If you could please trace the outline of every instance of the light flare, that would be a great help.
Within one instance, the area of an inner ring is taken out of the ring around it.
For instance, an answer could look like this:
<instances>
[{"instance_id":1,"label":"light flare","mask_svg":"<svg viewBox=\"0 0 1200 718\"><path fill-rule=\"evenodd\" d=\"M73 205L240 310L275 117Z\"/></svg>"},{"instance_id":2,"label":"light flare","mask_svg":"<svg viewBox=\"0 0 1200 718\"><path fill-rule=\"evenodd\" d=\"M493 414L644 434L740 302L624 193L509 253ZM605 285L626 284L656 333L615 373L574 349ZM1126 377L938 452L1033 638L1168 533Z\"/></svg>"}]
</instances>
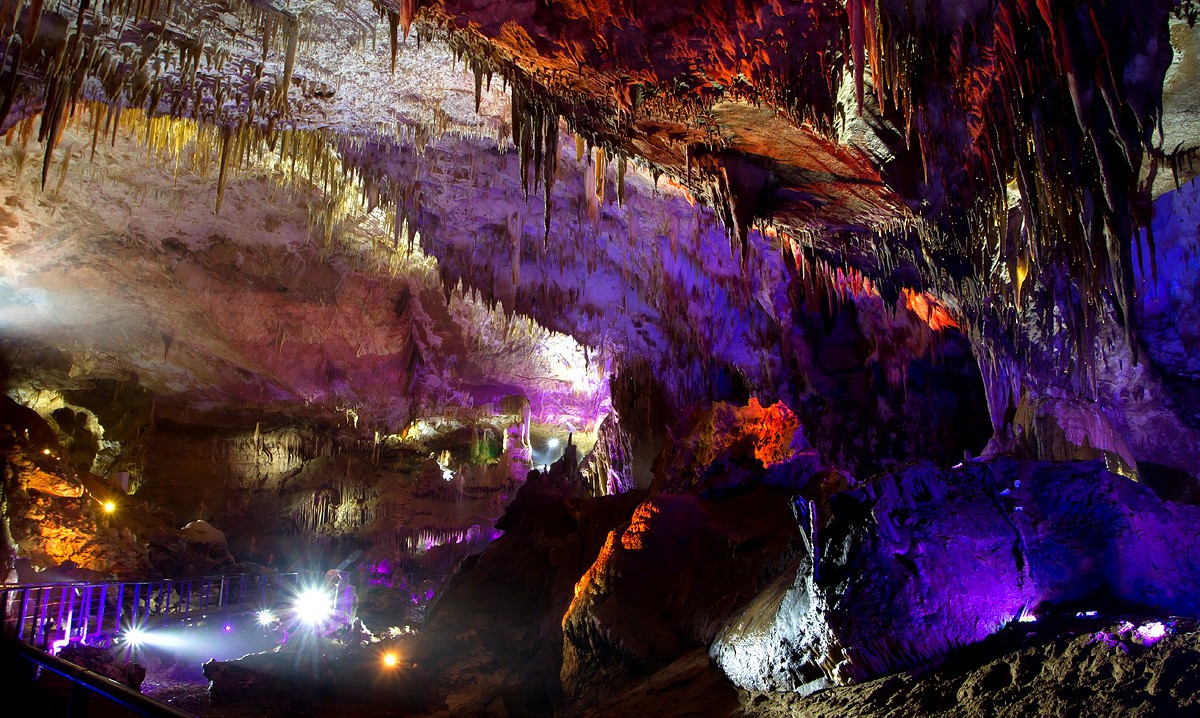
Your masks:
<instances>
[{"instance_id":1,"label":"light flare","mask_svg":"<svg viewBox=\"0 0 1200 718\"><path fill-rule=\"evenodd\" d=\"M309 587L300 591L293 600L292 607L293 613L300 622L310 626L316 626L327 620L334 612L334 598L331 592L319 587Z\"/></svg>"}]
</instances>

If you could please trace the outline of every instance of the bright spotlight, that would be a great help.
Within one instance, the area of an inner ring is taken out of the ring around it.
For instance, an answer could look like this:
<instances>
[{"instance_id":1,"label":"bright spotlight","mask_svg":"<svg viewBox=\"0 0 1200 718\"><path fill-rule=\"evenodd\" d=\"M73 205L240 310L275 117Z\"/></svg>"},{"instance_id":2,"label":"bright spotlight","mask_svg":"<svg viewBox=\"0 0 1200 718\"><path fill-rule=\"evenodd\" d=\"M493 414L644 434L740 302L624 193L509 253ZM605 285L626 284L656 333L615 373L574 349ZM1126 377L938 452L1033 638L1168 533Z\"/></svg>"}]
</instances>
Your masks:
<instances>
[{"instance_id":1,"label":"bright spotlight","mask_svg":"<svg viewBox=\"0 0 1200 718\"><path fill-rule=\"evenodd\" d=\"M395 667L398 663L398 658L396 654L392 652L387 652L389 653L385 653L382 660L385 667L390 669Z\"/></svg>"},{"instance_id":2,"label":"bright spotlight","mask_svg":"<svg viewBox=\"0 0 1200 718\"><path fill-rule=\"evenodd\" d=\"M268 609L264 609L257 612L257 621L260 626L270 626L276 619L275 615Z\"/></svg>"},{"instance_id":3,"label":"bright spotlight","mask_svg":"<svg viewBox=\"0 0 1200 718\"><path fill-rule=\"evenodd\" d=\"M103 508L106 513L113 513L116 507L115 502L110 500L103 503Z\"/></svg>"},{"instance_id":4,"label":"bright spotlight","mask_svg":"<svg viewBox=\"0 0 1200 718\"><path fill-rule=\"evenodd\" d=\"M558 448L560 444L559 438L555 437L551 437L547 442L547 447L552 450Z\"/></svg>"},{"instance_id":5,"label":"bright spotlight","mask_svg":"<svg viewBox=\"0 0 1200 718\"><path fill-rule=\"evenodd\" d=\"M125 631L123 638L125 643L134 648L141 646L148 639L146 632L139 628L134 627Z\"/></svg>"},{"instance_id":6,"label":"bright spotlight","mask_svg":"<svg viewBox=\"0 0 1200 718\"><path fill-rule=\"evenodd\" d=\"M311 587L303 590L297 595L292 604L293 610L297 618L303 623L313 626L321 624L331 616L334 610L334 599L330 593L320 588Z\"/></svg>"}]
</instances>

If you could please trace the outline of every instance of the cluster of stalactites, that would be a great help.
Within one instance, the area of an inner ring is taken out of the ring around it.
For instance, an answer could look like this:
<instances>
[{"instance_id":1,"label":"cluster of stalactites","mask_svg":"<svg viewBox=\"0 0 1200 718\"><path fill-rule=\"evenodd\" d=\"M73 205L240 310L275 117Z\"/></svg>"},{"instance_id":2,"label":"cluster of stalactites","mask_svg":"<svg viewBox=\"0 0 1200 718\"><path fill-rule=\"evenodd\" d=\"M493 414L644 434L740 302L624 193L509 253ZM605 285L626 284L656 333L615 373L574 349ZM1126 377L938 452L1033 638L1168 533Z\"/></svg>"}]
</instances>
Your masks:
<instances>
[{"instance_id":1,"label":"cluster of stalactites","mask_svg":"<svg viewBox=\"0 0 1200 718\"><path fill-rule=\"evenodd\" d=\"M126 43L117 54L107 49L104 32L140 18L159 23L160 33L182 19L179 7L111 4L113 12L132 13L102 23L104 8L83 6L78 12L80 29L54 51L43 49L41 40L34 60L24 50L20 32L9 41L10 61L0 87L7 90L3 112L7 113L19 91L15 82L25 72L47 77L46 98L37 140L44 142L43 187L64 128L87 121L77 108L89 109L93 159L100 140L115 142L120 131L147 144L148 156L207 174L210 168L217 168L215 207L219 213L229 180L241 170L283 169L268 175L277 183L312 187L328 195L324 201L310 203L310 223L326 244L337 228L380 206L395 208L386 221L396 249L405 235L410 253L416 240L422 185L417 177L365 176L363 169L341 161L342 154L361 155L366 146L414 144L420 151L428 140L422 127L376 128L379 132L336 137L332 131L292 129L282 123L301 35L297 17L247 2L234 6L238 19L248 31L262 38L264 60L281 42L285 49L281 76L265 70L264 62L242 61L228 77L229 52L216 44L208 45L183 37L160 45L150 53ZM521 157L521 182L528 195L531 169L534 189L543 186L545 198L545 235L548 240L552 214L551 194L558 170L559 116L553 105L513 86L513 139ZM617 154L617 202L624 200L625 155L595 148L595 196L587 203L594 219L604 196L608 154ZM485 79L489 90L494 70L491 61L466 52L464 43L455 43L455 53L475 75L477 108ZM398 10L380 9L406 37L419 4L408 0ZM104 95L86 98L84 88L88 77L100 79ZM8 135L29 141L32 118L27 118ZM36 25L23 31L38 38Z\"/></svg>"},{"instance_id":2,"label":"cluster of stalactites","mask_svg":"<svg viewBox=\"0 0 1200 718\"><path fill-rule=\"evenodd\" d=\"M400 527L385 531L372 532L370 537L373 544L379 547L389 547L400 553L419 555L436 547L454 544L468 544L480 540L484 535L478 526L465 528Z\"/></svg>"},{"instance_id":3,"label":"cluster of stalactites","mask_svg":"<svg viewBox=\"0 0 1200 718\"><path fill-rule=\"evenodd\" d=\"M557 112L513 86L511 106L513 139L518 149L520 160L520 173L523 191L528 199L530 179L530 162L533 166L533 182L535 191L540 181L544 182L545 234L547 240L550 230L551 194L558 167L558 147L559 127Z\"/></svg>"},{"instance_id":4,"label":"cluster of stalactites","mask_svg":"<svg viewBox=\"0 0 1200 718\"><path fill-rule=\"evenodd\" d=\"M848 0L849 46L861 103L866 65L884 110L900 114L906 138L924 163L921 185L960 259L970 259L976 274L990 280L975 292L987 301L1004 281L1010 285L1002 294L1019 304L1022 285L1041 268L1065 268L1081 296L1073 308L1076 323L1088 326L1103 295L1111 297L1135 347L1130 306L1132 298L1132 244L1141 252L1138 228L1149 228L1149 187L1138 180L1144 155L1149 151L1161 109L1162 79L1171 55L1166 19L1173 3L1161 0L1137 7L1113 0L1047 3L1036 0L1007 0L981 4L976 16L954 24L927 2L923 14L884 0ZM1016 192L1016 224L1010 222L1011 205L1002 198ZM1149 241L1153 272L1153 241Z\"/></svg>"},{"instance_id":5,"label":"cluster of stalactites","mask_svg":"<svg viewBox=\"0 0 1200 718\"><path fill-rule=\"evenodd\" d=\"M277 490L288 495L285 512L289 530L296 535L355 535L370 526L380 514L382 496L378 488L359 471L359 464L345 454L345 461L330 461L323 466L322 482L319 486L289 484L288 480L297 474L289 471ZM317 444L318 455L332 458L342 447L330 442ZM286 442L281 442L277 450L288 447ZM314 434L313 440L319 442L323 438ZM309 450L305 444L301 450Z\"/></svg>"},{"instance_id":6,"label":"cluster of stalactites","mask_svg":"<svg viewBox=\"0 0 1200 718\"><path fill-rule=\"evenodd\" d=\"M335 450L331 437L316 432L289 428L263 432L261 422L257 422L254 431L250 436L240 435L233 438L215 440L212 446L212 459L214 464L229 464L236 461L247 464L249 456L255 466L295 468L320 456L331 456Z\"/></svg>"},{"instance_id":7,"label":"cluster of stalactites","mask_svg":"<svg viewBox=\"0 0 1200 718\"><path fill-rule=\"evenodd\" d=\"M401 40L407 41L414 20L422 5L421 0L397 0L395 7L373 0L376 9L381 19L386 19L389 25L389 34L391 57L391 70L394 74L396 64L396 60Z\"/></svg>"},{"instance_id":8,"label":"cluster of stalactites","mask_svg":"<svg viewBox=\"0 0 1200 718\"><path fill-rule=\"evenodd\" d=\"M117 127L124 109L142 110L152 116L190 117L210 124L228 126L262 123L270 127L286 113L288 92L293 83L296 57L303 45L299 19L290 13L246 0L233 3L230 12L245 30L262 39L262 60L243 59L234 68L229 50L220 44L189 36L189 25L198 22L196 8L182 1L130 0L50 6L36 0L23 12L13 12L8 2L0 16L0 46L5 65L0 84L5 97L0 107L0 127L5 126L19 95L30 92L31 79L45 82L40 98L26 97L29 106L43 108L37 141L44 142L43 183L66 122L83 100L103 100L109 107L104 130ZM281 68L267 70L267 58L272 55L282 58ZM141 42L126 40L134 32Z\"/></svg>"},{"instance_id":9,"label":"cluster of stalactites","mask_svg":"<svg viewBox=\"0 0 1200 718\"><path fill-rule=\"evenodd\" d=\"M145 145L147 157L171 169L177 176L181 169L204 178L216 175L214 208L220 212L228 184L239 175L261 178L282 189L300 192L308 204L310 229L326 248L341 228L360 224L375 208L394 209L383 213L382 227L369 235L374 243L370 256L385 262L385 269L397 270L399 237L407 233L410 252L416 235L416 217L420 208L420 183L412 178L381 180L363 175L362 168L347 164L343 158L347 153L356 156L379 142L378 138L358 136L344 137L323 129L296 129L241 122L228 126L167 115L150 116L141 110L121 110L116 106L98 101L84 101L64 115L59 132L68 128L91 135L93 160L98 144L123 137ZM38 118L31 115L11 128L5 140L26 146L33 138ZM58 183L61 187L73 158L81 153L76 148L62 156ZM393 238L389 247L377 242L376 234ZM43 172L48 173L52 157L48 153Z\"/></svg>"}]
</instances>

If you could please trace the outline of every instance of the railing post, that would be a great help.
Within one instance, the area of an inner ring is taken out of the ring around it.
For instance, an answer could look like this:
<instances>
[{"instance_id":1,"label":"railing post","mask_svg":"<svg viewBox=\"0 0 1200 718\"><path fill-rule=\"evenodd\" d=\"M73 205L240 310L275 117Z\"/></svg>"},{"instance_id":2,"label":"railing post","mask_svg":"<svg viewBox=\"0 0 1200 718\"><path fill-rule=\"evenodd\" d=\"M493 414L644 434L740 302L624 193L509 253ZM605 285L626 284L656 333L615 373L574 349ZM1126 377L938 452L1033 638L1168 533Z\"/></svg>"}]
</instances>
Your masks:
<instances>
[{"instance_id":1,"label":"railing post","mask_svg":"<svg viewBox=\"0 0 1200 718\"><path fill-rule=\"evenodd\" d=\"M97 634L104 634L104 622L108 583L100 584L99 599L97 609ZM110 644L114 643L110 638ZM117 632L114 630L114 634Z\"/></svg>"},{"instance_id":2,"label":"railing post","mask_svg":"<svg viewBox=\"0 0 1200 718\"><path fill-rule=\"evenodd\" d=\"M145 603L145 608L143 622L144 625L149 626L152 605L151 601L152 583L148 582L145 585L145 595L144 599Z\"/></svg>"},{"instance_id":3,"label":"railing post","mask_svg":"<svg viewBox=\"0 0 1200 718\"><path fill-rule=\"evenodd\" d=\"M166 579L163 583L165 588L166 596L166 604L165 609L163 612L163 625L167 626L169 622L169 618L171 611L171 602L173 594L173 579ZM178 604L176 604L176 612L178 612Z\"/></svg>"},{"instance_id":4,"label":"railing post","mask_svg":"<svg viewBox=\"0 0 1200 718\"><path fill-rule=\"evenodd\" d=\"M21 590L21 605L19 613L19 618L17 636L19 640L24 640L25 632L25 626L28 616L29 593L30 589L26 588Z\"/></svg>"},{"instance_id":5,"label":"railing post","mask_svg":"<svg viewBox=\"0 0 1200 718\"><path fill-rule=\"evenodd\" d=\"M165 598L164 593L167 582L163 580L156 581L157 589L157 596L155 606L156 616L160 618L162 627L167 625L167 614L169 607L169 599Z\"/></svg>"},{"instance_id":6,"label":"railing post","mask_svg":"<svg viewBox=\"0 0 1200 718\"><path fill-rule=\"evenodd\" d=\"M80 626L82 626L81 634L81 640L85 640L89 634L93 592L93 584L87 584L82 588Z\"/></svg>"},{"instance_id":7,"label":"railing post","mask_svg":"<svg viewBox=\"0 0 1200 718\"><path fill-rule=\"evenodd\" d=\"M125 583L120 583L116 585L118 592L114 622L114 636L120 632L121 626L120 621L122 620L123 612L123 601L125 590Z\"/></svg>"}]
</instances>

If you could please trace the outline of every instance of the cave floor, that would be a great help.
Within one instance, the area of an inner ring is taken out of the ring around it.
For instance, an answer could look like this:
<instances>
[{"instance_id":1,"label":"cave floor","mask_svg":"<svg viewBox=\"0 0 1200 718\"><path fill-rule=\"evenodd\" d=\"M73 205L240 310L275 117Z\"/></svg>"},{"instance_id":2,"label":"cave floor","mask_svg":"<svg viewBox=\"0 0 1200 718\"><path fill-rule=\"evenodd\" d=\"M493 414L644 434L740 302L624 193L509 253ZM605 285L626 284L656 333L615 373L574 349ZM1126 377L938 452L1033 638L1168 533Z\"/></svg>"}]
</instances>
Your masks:
<instances>
[{"instance_id":1,"label":"cave floor","mask_svg":"<svg viewBox=\"0 0 1200 718\"><path fill-rule=\"evenodd\" d=\"M862 683L822 691L806 697L790 693L738 693L702 653L650 676L615 686L612 696L596 705L560 705L555 716L751 716L757 718L829 718L851 716L874 718L953 718L984 715L1003 717L1066 716L1200 716L1200 633L1195 622L1177 618L1043 617L1039 622L1014 624L984 642L955 651L936 664ZM368 700L366 694L264 682L221 703L210 703L204 682L166 677L155 680L144 692L204 718L255 718L266 716L301 718L352 714L359 718L379 716L451 717L455 713L437 700L424 709L410 710ZM427 685L436 695L437 685Z\"/></svg>"}]
</instances>

